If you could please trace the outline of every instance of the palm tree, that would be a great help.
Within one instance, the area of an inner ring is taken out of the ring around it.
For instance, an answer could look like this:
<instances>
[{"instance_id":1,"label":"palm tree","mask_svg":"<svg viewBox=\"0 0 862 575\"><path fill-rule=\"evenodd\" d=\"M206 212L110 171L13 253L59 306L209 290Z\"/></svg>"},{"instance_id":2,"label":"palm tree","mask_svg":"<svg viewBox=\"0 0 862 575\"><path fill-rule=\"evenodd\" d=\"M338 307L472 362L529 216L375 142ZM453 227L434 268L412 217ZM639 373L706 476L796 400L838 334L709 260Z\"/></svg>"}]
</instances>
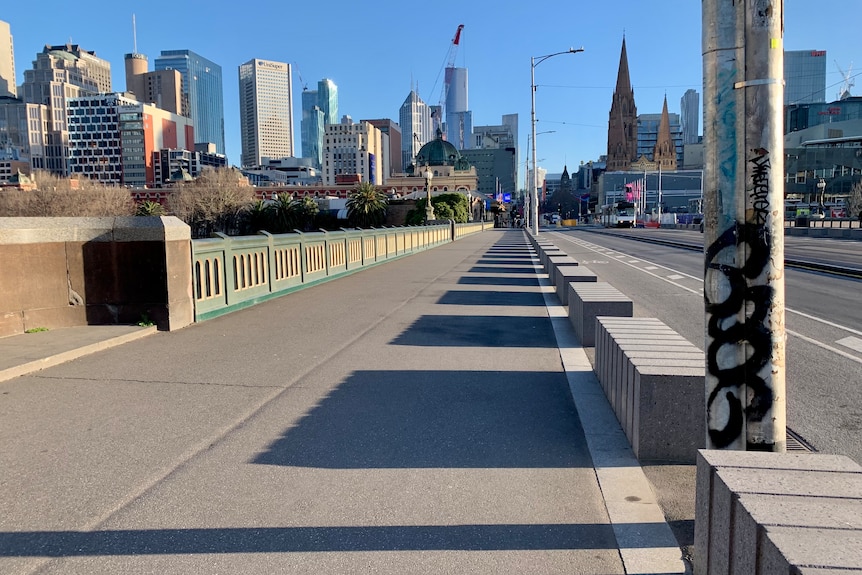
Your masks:
<instances>
[{"instance_id":1,"label":"palm tree","mask_svg":"<svg viewBox=\"0 0 862 575\"><path fill-rule=\"evenodd\" d=\"M283 233L290 232L298 226L300 221L299 204L289 193L283 193L276 196L271 207L272 211L272 233Z\"/></svg>"},{"instance_id":2,"label":"palm tree","mask_svg":"<svg viewBox=\"0 0 862 575\"><path fill-rule=\"evenodd\" d=\"M305 196L302 200L298 202L298 214L303 230L309 230L313 229L314 220L319 211L319 207L316 201L311 196Z\"/></svg>"},{"instance_id":3,"label":"palm tree","mask_svg":"<svg viewBox=\"0 0 862 575\"><path fill-rule=\"evenodd\" d=\"M365 227L378 226L384 223L386 217L387 199L384 193L378 191L371 182L362 182L356 190L350 194L347 202L348 218L350 225L357 227Z\"/></svg>"},{"instance_id":4,"label":"palm tree","mask_svg":"<svg viewBox=\"0 0 862 575\"><path fill-rule=\"evenodd\" d=\"M268 203L264 200L258 199L251 204L245 211L243 215L243 228L245 233L255 233L261 230L267 230L270 226L273 211Z\"/></svg>"},{"instance_id":5,"label":"palm tree","mask_svg":"<svg viewBox=\"0 0 862 575\"><path fill-rule=\"evenodd\" d=\"M166 215L166 210L160 203L149 200L147 200L138 204L135 214L137 216L162 216Z\"/></svg>"}]
</instances>

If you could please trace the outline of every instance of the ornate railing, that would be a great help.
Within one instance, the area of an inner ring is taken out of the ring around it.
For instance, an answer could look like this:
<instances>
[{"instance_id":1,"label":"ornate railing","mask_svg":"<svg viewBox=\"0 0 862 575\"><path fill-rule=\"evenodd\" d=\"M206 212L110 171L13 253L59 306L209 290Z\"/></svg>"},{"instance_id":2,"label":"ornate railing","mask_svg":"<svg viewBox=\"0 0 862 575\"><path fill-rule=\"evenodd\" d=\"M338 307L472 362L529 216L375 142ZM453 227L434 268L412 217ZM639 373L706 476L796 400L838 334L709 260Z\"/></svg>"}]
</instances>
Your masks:
<instances>
[{"instance_id":1,"label":"ornate railing","mask_svg":"<svg viewBox=\"0 0 862 575\"><path fill-rule=\"evenodd\" d=\"M444 224L427 226L280 234L261 232L257 235L232 237L220 234L212 238L192 240L193 297L195 310L195 321L205 320L374 265L441 245L492 227L491 223L478 222L465 224Z\"/></svg>"}]
</instances>

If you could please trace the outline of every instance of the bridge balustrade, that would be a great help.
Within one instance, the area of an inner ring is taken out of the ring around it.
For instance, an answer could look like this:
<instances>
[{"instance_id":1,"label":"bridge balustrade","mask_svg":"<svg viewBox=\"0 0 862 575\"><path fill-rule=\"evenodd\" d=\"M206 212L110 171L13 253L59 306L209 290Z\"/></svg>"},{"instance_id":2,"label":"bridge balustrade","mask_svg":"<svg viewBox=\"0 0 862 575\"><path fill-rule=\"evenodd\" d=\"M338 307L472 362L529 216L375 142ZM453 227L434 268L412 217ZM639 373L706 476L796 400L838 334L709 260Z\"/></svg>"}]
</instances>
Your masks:
<instances>
[{"instance_id":1,"label":"bridge balustrade","mask_svg":"<svg viewBox=\"0 0 862 575\"><path fill-rule=\"evenodd\" d=\"M193 293L195 308L195 322L209 319L323 281L392 259L444 244L491 227L480 222L469 224L443 224L429 226L275 234L260 231L258 235L233 237L219 234L212 238L192 240Z\"/></svg>"}]
</instances>

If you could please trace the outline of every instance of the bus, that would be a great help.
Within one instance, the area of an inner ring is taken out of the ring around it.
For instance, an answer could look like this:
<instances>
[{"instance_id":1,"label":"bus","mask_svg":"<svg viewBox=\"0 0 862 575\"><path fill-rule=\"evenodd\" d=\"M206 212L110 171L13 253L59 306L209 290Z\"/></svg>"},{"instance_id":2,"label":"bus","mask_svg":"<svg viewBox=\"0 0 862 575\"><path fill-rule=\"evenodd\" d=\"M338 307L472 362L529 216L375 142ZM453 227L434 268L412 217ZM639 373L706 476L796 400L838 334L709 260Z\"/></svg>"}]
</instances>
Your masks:
<instances>
[{"instance_id":1,"label":"bus","mask_svg":"<svg viewBox=\"0 0 862 575\"><path fill-rule=\"evenodd\" d=\"M604 227L630 228L635 226L636 218L636 210L634 202L624 201L619 201L612 204L606 204L601 207L601 222Z\"/></svg>"}]
</instances>

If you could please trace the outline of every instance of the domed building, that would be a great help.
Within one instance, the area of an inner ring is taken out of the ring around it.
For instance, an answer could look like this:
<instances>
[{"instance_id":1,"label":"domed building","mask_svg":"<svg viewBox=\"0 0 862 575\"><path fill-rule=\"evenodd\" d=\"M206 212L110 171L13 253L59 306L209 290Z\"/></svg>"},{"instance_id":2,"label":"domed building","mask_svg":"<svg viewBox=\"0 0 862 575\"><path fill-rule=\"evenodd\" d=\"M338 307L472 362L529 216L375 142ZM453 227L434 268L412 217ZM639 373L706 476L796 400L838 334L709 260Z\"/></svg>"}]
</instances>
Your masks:
<instances>
[{"instance_id":1,"label":"domed building","mask_svg":"<svg viewBox=\"0 0 862 575\"><path fill-rule=\"evenodd\" d=\"M461 193L473 198L477 197L478 180L475 169L459 152L454 145L443 139L442 131L438 129L436 138L422 146L414 160L406 169L405 173L387 178L385 184L388 193L406 199L417 199L425 197L427 192L425 186L428 179L432 195L455 192Z\"/></svg>"}]
</instances>

